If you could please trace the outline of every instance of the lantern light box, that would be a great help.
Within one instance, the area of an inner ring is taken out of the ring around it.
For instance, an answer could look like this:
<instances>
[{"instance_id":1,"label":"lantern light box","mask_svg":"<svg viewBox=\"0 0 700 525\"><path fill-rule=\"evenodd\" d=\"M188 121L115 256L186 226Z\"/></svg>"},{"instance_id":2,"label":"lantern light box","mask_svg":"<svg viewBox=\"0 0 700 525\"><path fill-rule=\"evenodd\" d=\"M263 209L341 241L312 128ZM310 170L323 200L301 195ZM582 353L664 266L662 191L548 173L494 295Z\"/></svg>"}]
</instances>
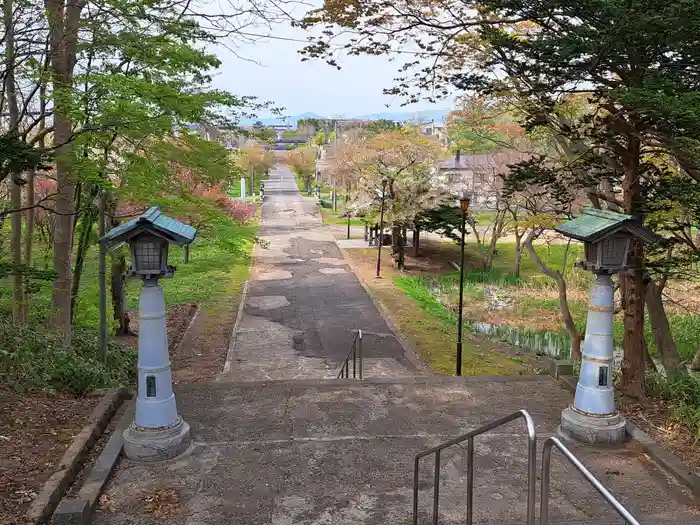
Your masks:
<instances>
[{"instance_id":1,"label":"lantern light box","mask_svg":"<svg viewBox=\"0 0 700 525\"><path fill-rule=\"evenodd\" d=\"M660 238L650 230L637 223L633 216L622 214L608 210L601 210L588 208L578 217L554 228L559 234L584 242L584 260L581 264L585 269L598 273L615 273L629 269L629 254L631 243L635 239L648 243L658 242Z\"/></svg>"}]
</instances>

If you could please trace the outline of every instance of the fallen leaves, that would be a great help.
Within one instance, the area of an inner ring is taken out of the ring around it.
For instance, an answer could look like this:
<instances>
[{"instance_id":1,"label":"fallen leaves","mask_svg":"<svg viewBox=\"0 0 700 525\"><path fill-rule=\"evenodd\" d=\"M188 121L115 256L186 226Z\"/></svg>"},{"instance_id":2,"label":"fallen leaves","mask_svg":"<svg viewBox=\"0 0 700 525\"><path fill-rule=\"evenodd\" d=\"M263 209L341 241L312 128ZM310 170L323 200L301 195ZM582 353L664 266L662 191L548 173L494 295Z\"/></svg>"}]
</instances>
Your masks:
<instances>
[{"instance_id":1,"label":"fallen leaves","mask_svg":"<svg viewBox=\"0 0 700 525\"><path fill-rule=\"evenodd\" d=\"M99 504L100 508L106 511L112 513L116 511L116 507L114 502L108 494L104 493L99 496Z\"/></svg>"},{"instance_id":2,"label":"fallen leaves","mask_svg":"<svg viewBox=\"0 0 700 525\"><path fill-rule=\"evenodd\" d=\"M166 518L171 516L180 508L180 498L176 491L172 488L158 488L154 490L153 494L145 498L144 497L145 507L145 511L156 518Z\"/></svg>"}]
</instances>

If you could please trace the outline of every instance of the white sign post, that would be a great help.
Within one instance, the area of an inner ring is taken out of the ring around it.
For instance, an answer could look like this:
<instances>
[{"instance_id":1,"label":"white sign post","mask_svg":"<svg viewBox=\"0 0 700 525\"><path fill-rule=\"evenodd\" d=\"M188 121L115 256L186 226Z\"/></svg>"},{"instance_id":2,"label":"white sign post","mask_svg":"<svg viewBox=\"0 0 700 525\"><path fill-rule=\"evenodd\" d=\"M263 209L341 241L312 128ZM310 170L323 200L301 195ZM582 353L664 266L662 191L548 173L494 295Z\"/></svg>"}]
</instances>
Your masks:
<instances>
[{"instance_id":1,"label":"white sign post","mask_svg":"<svg viewBox=\"0 0 700 525\"><path fill-rule=\"evenodd\" d=\"M245 177L241 177L240 183L240 187L241 199L246 202L246 181Z\"/></svg>"}]
</instances>

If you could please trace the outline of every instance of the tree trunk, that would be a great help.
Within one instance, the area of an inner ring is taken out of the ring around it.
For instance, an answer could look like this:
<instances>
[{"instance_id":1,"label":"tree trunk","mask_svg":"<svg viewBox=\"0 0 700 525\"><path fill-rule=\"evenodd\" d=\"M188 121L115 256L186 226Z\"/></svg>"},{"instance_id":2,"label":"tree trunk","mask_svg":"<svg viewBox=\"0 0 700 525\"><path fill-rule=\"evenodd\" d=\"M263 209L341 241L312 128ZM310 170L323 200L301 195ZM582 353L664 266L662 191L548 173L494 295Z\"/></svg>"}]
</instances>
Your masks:
<instances>
[{"instance_id":1,"label":"tree trunk","mask_svg":"<svg viewBox=\"0 0 700 525\"><path fill-rule=\"evenodd\" d=\"M560 272L547 266L537 254L532 244L536 233L534 231L526 238L524 243L530 254L530 256L543 273L553 279L557 284L560 309L562 320L571 340L571 359L575 362L581 361L581 344L582 336L577 329L568 304L567 285L566 281Z\"/></svg>"},{"instance_id":2,"label":"tree trunk","mask_svg":"<svg viewBox=\"0 0 700 525\"><path fill-rule=\"evenodd\" d=\"M125 272L127 268L126 258L121 249L111 253L111 271L110 288L113 311L113 317L118 324L114 335L134 335L130 328L130 318L128 314L125 293L126 279ZM116 217L116 202L112 198L108 203L107 218L109 229L119 226L119 221Z\"/></svg>"},{"instance_id":3,"label":"tree trunk","mask_svg":"<svg viewBox=\"0 0 700 525\"><path fill-rule=\"evenodd\" d=\"M404 261L405 257L402 230L401 226L392 226L392 257L396 265L398 270L404 270Z\"/></svg>"},{"instance_id":4,"label":"tree trunk","mask_svg":"<svg viewBox=\"0 0 700 525\"><path fill-rule=\"evenodd\" d=\"M513 275L517 278L519 278L521 273L522 255L522 234L516 233L515 238L515 258L513 271Z\"/></svg>"},{"instance_id":5,"label":"tree trunk","mask_svg":"<svg viewBox=\"0 0 700 525\"><path fill-rule=\"evenodd\" d=\"M110 283L113 312L113 316L117 323L115 335L134 335L130 328L130 318L128 314L125 293L125 282L126 278L124 274L126 267L126 259L123 253L119 251L112 254L111 273L111 279Z\"/></svg>"},{"instance_id":6,"label":"tree trunk","mask_svg":"<svg viewBox=\"0 0 700 525\"><path fill-rule=\"evenodd\" d=\"M467 221L471 228L475 236L475 239L479 248L479 252L481 257L482 268L486 268L487 260L485 251L483 245L483 240L480 235L476 227L476 223L471 215L467 215Z\"/></svg>"},{"instance_id":7,"label":"tree trunk","mask_svg":"<svg viewBox=\"0 0 700 525\"><path fill-rule=\"evenodd\" d=\"M57 188L54 200L55 222L54 245L54 269L56 276L53 286L52 303L52 327L62 333L65 342L70 342L71 334L70 303L71 299L72 277L71 261L73 221L74 217L75 182L73 173L72 150L70 143L72 136L72 109L71 98L73 73L76 57L77 37L80 13L85 3L81 1L69 2L62 0L46 0L46 8L49 25L51 76L53 83L53 141L56 157L55 168Z\"/></svg>"},{"instance_id":8,"label":"tree trunk","mask_svg":"<svg viewBox=\"0 0 700 525\"><path fill-rule=\"evenodd\" d=\"M413 231L413 256L418 258L419 254L420 234L420 230L417 226Z\"/></svg>"},{"instance_id":9,"label":"tree trunk","mask_svg":"<svg viewBox=\"0 0 700 525\"><path fill-rule=\"evenodd\" d=\"M621 277L626 281L623 292L625 296L625 308L623 321L624 327L622 374L619 388L632 397L642 400L645 396L645 361L643 353L645 289L643 275L644 249L643 244L638 241L631 243L628 260L632 269L630 273ZM630 133L628 137L627 156L624 167L623 192L624 212L635 216L638 212L639 204L642 197L638 173L640 154L640 144L638 139Z\"/></svg>"},{"instance_id":10,"label":"tree trunk","mask_svg":"<svg viewBox=\"0 0 700 525\"><path fill-rule=\"evenodd\" d=\"M654 281L649 280L646 284L645 300L655 344L664 367L668 373L673 373L679 368L681 361L677 353L676 345L670 330L669 322L662 299L662 290Z\"/></svg>"},{"instance_id":11,"label":"tree trunk","mask_svg":"<svg viewBox=\"0 0 700 525\"><path fill-rule=\"evenodd\" d=\"M31 171L28 176L28 181L26 187L26 205L28 208L26 214L26 220L24 262L25 265L29 266L32 262L33 238L34 234L35 216L36 216L34 207L35 201L35 179L36 175L34 171Z\"/></svg>"},{"instance_id":12,"label":"tree trunk","mask_svg":"<svg viewBox=\"0 0 700 525\"><path fill-rule=\"evenodd\" d=\"M9 122L8 135L18 135L19 113L14 71L16 66L13 11L13 0L4 0L3 7L3 15L5 34L5 81L4 92L7 103ZM11 243L12 261L14 266L13 279L13 320L18 323L26 323L26 314L24 294L24 282L23 275L20 270L22 263L22 212L14 211L11 215ZM21 173L10 173L10 209L17 210L22 209L22 187L20 183Z\"/></svg>"},{"instance_id":13,"label":"tree trunk","mask_svg":"<svg viewBox=\"0 0 700 525\"><path fill-rule=\"evenodd\" d=\"M492 232L492 236L490 240L488 254L486 259L485 268L489 270L492 268L493 262L494 257L496 252L497 243L502 233L503 228L504 224L504 218L499 211L499 216L497 218Z\"/></svg>"},{"instance_id":14,"label":"tree trunk","mask_svg":"<svg viewBox=\"0 0 700 525\"><path fill-rule=\"evenodd\" d=\"M75 307L78 297L81 278L84 266L85 258L89 249L91 232L96 218L95 212L91 210L81 219L79 234L79 240L76 257L75 267L71 291L71 322L74 323L75 317Z\"/></svg>"}]
</instances>

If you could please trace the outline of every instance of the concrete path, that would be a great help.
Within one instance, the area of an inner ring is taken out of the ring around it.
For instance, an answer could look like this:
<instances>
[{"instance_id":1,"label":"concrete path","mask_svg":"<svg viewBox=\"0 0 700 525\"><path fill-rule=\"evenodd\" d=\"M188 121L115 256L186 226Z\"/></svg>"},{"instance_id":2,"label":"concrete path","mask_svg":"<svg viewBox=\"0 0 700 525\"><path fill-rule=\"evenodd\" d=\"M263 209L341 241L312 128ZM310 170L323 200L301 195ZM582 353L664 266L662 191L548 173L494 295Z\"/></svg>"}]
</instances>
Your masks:
<instances>
[{"instance_id":1,"label":"concrete path","mask_svg":"<svg viewBox=\"0 0 700 525\"><path fill-rule=\"evenodd\" d=\"M304 380L277 382L220 383L179 387L177 391L179 410L192 427L194 444L185 455L159 464L139 464L123 459L106 491L113 510L101 509L94 518L97 525L171 524L180 525L406 525L411 524L413 459L418 452L524 407L535 419L540 444L557 430L561 408L569 404L571 395L549 376L510 378L451 378L425 377L360 381ZM611 450L571 445L576 454L645 525L700 524L693 503L680 487L634 447ZM526 442L523 423L518 421L475 439L475 463L474 524L525 525L526 512ZM579 475L555 452L551 482L550 525L603 525L623 523ZM445 450L441 458L440 525L466 524L466 445ZM433 459L427 456L421 464L419 479L420 525L432 524ZM174 491L178 501L163 518L147 512L147 502L159 488Z\"/></svg>"},{"instance_id":2,"label":"concrete path","mask_svg":"<svg viewBox=\"0 0 700 525\"><path fill-rule=\"evenodd\" d=\"M300 196L293 174L286 168L277 168L266 183L260 235L266 246L255 246L248 293L240 320L232 341L225 372L219 380L230 381L336 377L338 367L350 349L357 330L363 330L364 373L367 377L390 376L409 376L417 373L415 368L348 265L327 227L323 225L314 199Z\"/></svg>"}]
</instances>

